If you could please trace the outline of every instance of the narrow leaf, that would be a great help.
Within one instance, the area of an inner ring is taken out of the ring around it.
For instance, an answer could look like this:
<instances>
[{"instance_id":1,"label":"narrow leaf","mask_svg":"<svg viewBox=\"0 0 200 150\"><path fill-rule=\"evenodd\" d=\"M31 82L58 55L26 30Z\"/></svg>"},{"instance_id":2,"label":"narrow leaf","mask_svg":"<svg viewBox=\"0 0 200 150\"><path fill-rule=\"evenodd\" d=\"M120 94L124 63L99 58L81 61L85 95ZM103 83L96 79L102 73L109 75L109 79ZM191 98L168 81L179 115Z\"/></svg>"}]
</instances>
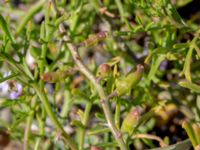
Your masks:
<instances>
[{"instance_id":1,"label":"narrow leaf","mask_svg":"<svg viewBox=\"0 0 200 150\"><path fill-rule=\"evenodd\" d=\"M11 31L6 21L0 13L0 27L4 33L4 35L5 33L12 42L13 43L15 43L15 39L12 33L11 32Z\"/></svg>"},{"instance_id":2,"label":"narrow leaf","mask_svg":"<svg viewBox=\"0 0 200 150\"><path fill-rule=\"evenodd\" d=\"M5 81L13 78L19 75L17 74L13 74L4 78L2 78L0 79L0 83L4 82Z\"/></svg>"},{"instance_id":3,"label":"narrow leaf","mask_svg":"<svg viewBox=\"0 0 200 150\"><path fill-rule=\"evenodd\" d=\"M183 82L179 82L179 85L183 87L187 88L194 91L195 92L200 93L200 86L190 82L186 81L181 81Z\"/></svg>"},{"instance_id":4,"label":"narrow leaf","mask_svg":"<svg viewBox=\"0 0 200 150\"><path fill-rule=\"evenodd\" d=\"M154 57L152 61L151 68L151 69L148 75L147 79L150 84L150 81L154 78L159 66L160 66L161 62L165 59L165 55L158 55L158 57Z\"/></svg>"},{"instance_id":5,"label":"narrow leaf","mask_svg":"<svg viewBox=\"0 0 200 150\"><path fill-rule=\"evenodd\" d=\"M194 48L190 48L187 54L184 66L183 71L184 74L187 80L191 82L191 78L190 67L191 69L190 65L192 57L193 49Z\"/></svg>"},{"instance_id":6,"label":"narrow leaf","mask_svg":"<svg viewBox=\"0 0 200 150\"><path fill-rule=\"evenodd\" d=\"M189 150L191 147L191 143L188 138L187 140L185 140L181 142L179 142L177 143L166 147L160 148L148 149L151 150Z\"/></svg>"}]
</instances>

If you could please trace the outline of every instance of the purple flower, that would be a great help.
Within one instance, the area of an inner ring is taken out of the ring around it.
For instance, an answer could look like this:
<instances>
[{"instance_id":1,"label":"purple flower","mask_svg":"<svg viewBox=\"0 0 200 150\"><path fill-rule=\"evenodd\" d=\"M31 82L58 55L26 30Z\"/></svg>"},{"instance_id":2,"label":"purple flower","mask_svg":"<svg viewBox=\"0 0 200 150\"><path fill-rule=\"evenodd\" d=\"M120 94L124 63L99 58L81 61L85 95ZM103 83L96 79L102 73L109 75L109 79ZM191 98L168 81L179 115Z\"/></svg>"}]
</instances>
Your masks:
<instances>
[{"instance_id":1,"label":"purple flower","mask_svg":"<svg viewBox=\"0 0 200 150\"><path fill-rule=\"evenodd\" d=\"M11 91L9 94L9 98L11 99L15 99L19 97L22 93L23 88L21 84L17 83L16 82L16 86L17 90L15 91Z\"/></svg>"},{"instance_id":2,"label":"purple flower","mask_svg":"<svg viewBox=\"0 0 200 150\"><path fill-rule=\"evenodd\" d=\"M165 60L160 64L160 70L165 71L167 68L168 62L169 61Z\"/></svg>"},{"instance_id":3,"label":"purple flower","mask_svg":"<svg viewBox=\"0 0 200 150\"><path fill-rule=\"evenodd\" d=\"M11 99L15 99L19 97L22 93L23 89L23 86L19 83L15 81L11 80L6 80L8 81L5 81L1 83L0 84L0 95L4 96L2 97L7 97ZM5 72L4 75L4 77L6 77L12 74L10 73L12 72Z\"/></svg>"}]
</instances>

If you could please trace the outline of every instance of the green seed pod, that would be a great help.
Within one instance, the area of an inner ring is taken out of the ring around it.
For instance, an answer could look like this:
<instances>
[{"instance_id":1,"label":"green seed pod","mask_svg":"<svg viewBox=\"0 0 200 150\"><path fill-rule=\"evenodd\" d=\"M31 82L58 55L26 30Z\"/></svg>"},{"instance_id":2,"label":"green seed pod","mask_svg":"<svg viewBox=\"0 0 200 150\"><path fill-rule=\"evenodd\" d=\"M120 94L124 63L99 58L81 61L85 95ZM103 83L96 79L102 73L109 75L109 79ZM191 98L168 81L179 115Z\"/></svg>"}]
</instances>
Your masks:
<instances>
[{"instance_id":1,"label":"green seed pod","mask_svg":"<svg viewBox=\"0 0 200 150\"><path fill-rule=\"evenodd\" d=\"M53 83L64 80L65 78L75 73L76 71L76 70L72 68L70 69L69 69L65 71L61 71L51 72L45 73L40 76L41 80L42 80L48 83Z\"/></svg>"},{"instance_id":2,"label":"green seed pod","mask_svg":"<svg viewBox=\"0 0 200 150\"><path fill-rule=\"evenodd\" d=\"M122 133L123 132L127 132L130 136L131 135L134 129L137 125L140 118L140 113L138 109L136 108L134 109L132 109L131 112L129 112L123 121L121 128Z\"/></svg>"},{"instance_id":3,"label":"green seed pod","mask_svg":"<svg viewBox=\"0 0 200 150\"><path fill-rule=\"evenodd\" d=\"M135 87L138 84L142 77L144 68L143 66L139 64L138 66L137 64L137 68L135 72L133 72L127 73L129 74L116 81L116 88L115 92L119 95L117 96L121 96L125 94Z\"/></svg>"}]
</instances>

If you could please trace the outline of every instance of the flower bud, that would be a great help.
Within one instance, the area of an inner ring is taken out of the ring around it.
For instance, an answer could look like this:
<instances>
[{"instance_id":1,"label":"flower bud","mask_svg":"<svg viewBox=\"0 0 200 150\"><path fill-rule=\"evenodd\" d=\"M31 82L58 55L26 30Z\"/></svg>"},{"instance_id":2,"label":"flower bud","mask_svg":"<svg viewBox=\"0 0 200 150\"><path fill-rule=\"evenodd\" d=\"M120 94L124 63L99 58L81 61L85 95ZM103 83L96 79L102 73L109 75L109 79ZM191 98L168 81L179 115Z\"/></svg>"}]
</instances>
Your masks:
<instances>
[{"instance_id":1,"label":"flower bud","mask_svg":"<svg viewBox=\"0 0 200 150\"><path fill-rule=\"evenodd\" d=\"M55 83L55 82L64 80L65 78L75 73L76 70L72 68L70 69L69 69L65 71L61 71L51 72L45 73L40 76L41 80L42 80L48 83Z\"/></svg>"},{"instance_id":2,"label":"flower bud","mask_svg":"<svg viewBox=\"0 0 200 150\"><path fill-rule=\"evenodd\" d=\"M82 42L80 45L82 45L86 47L89 47L94 45L103 40L108 36L108 32L106 31L102 31L98 33L93 35L90 35L89 38Z\"/></svg>"},{"instance_id":3,"label":"flower bud","mask_svg":"<svg viewBox=\"0 0 200 150\"><path fill-rule=\"evenodd\" d=\"M140 118L140 111L136 108L134 109L132 109L131 112L129 112L123 121L121 128L122 133L123 132L127 132L130 136L131 134L136 126L137 126L138 122Z\"/></svg>"},{"instance_id":4,"label":"flower bud","mask_svg":"<svg viewBox=\"0 0 200 150\"><path fill-rule=\"evenodd\" d=\"M119 95L117 96L121 96L125 94L135 87L138 84L142 77L144 68L143 66L139 64L138 66L137 64L137 68L135 72L131 72L127 75L116 81L116 88L115 92Z\"/></svg>"}]
</instances>

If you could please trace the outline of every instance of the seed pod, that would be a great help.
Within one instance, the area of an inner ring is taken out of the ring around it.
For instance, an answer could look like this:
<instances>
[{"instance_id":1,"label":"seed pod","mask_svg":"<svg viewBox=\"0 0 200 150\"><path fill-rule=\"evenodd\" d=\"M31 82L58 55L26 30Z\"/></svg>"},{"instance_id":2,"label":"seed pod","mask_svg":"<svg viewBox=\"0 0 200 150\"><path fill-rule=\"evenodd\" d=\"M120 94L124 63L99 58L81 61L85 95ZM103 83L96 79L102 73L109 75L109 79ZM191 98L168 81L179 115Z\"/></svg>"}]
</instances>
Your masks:
<instances>
[{"instance_id":1,"label":"seed pod","mask_svg":"<svg viewBox=\"0 0 200 150\"><path fill-rule=\"evenodd\" d=\"M72 68L70 69L69 69L65 71L61 71L51 72L45 73L40 76L41 80L42 80L48 83L55 83L55 82L64 80L65 78L75 73L76 71L76 70Z\"/></svg>"},{"instance_id":2,"label":"seed pod","mask_svg":"<svg viewBox=\"0 0 200 150\"><path fill-rule=\"evenodd\" d=\"M123 121L121 128L122 133L123 132L127 132L130 136L131 135L134 129L137 125L138 122L140 118L140 113L138 109L136 108L134 109L132 109L131 112L129 112Z\"/></svg>"},{"instance_id":3,"label":"seed pod","mask_svg":"<svg viewBox=\"0 0 200 150\"><path fill-rule=\"evenodd\" d=\"M117 96L121 96L125 94L135 87L138 84L142 77L144 68L143 66L139 64L138 66L137 64L137 68L135 72L131 72L127 75L116 81L116 88L115 92L119 95Z\"/></svg>"},{"instance_id":4,"label":"seed pod","mask_svg":"<svg viewBox=\"0 0 200 150\"><path fill-rule=\"evenodd\" d=\"M94 45L103 40L108 36L108 32L106 31L102 31L94 35L90 35L89 38L84 41L80 44L82 46L89 47Z\"/></svg>"}]
</instances>

